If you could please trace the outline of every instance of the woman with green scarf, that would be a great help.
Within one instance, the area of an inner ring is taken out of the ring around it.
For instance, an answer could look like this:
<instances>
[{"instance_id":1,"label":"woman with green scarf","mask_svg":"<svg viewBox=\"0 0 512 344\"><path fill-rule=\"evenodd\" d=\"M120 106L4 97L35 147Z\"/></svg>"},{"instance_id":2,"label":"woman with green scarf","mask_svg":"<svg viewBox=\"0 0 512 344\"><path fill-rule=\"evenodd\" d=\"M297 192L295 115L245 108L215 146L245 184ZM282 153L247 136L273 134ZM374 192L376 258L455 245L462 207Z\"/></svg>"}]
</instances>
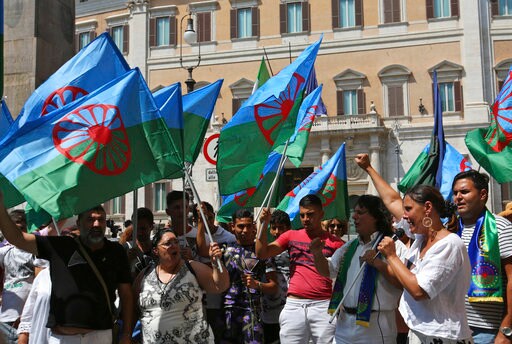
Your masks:
<instances>
[{"instance_id":1,"label":"woman with green scarf","mask_svg":"<svg viewBox=\"0 0 512 344\"><path fill-rule=\"evenodd\" d=\"M396 329L395 312L402 291L387 280L387 266L380 258L376 258L376 244L386 235L392 235L391 224L391 217L380 198L375 196L363 195L358 200L354 209L353 219L358 236L337 250L329 260L322 255L323 244L318 238L312 241L310 248L314 255L316 267L320 274L332 278L337 276L329 308L329 312L333 315L342 301L336 324L335 343L358 344L377 343L396 344ZM405 247L400 241L397 245L398 256L402 256L406 251ZM368 263L362 267L363 262Z\"/></svg>"}]
</instances>

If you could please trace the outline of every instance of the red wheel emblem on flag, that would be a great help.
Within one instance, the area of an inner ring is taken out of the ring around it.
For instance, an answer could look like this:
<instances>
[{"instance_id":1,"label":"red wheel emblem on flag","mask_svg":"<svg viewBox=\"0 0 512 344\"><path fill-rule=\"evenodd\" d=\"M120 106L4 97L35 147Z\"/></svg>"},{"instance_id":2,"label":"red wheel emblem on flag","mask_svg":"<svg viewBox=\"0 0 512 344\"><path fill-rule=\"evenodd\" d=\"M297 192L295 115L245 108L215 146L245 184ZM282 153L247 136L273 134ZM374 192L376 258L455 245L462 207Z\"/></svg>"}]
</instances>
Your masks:
<instances>
[{"instance_id":1,"label":"red wheel emblem on flag","mask_svg":"<svg viewBox=\"0 0 512 344\"><path fill-rule=\"evenodd\" d=\"M320 197L322 200L322 205L325 209L329 204L333 202L336 197L336 192L337 182L336 178L332 173L327 181L321 196Z\"/></svg>"},{"instance_id":2,"label":"red wheel emblem on flag","mask_svg":"<svg viewBox=\"0 0 512 344\"><path fill-rule=\"evenodd\" d=\"M127 169L131 160L131 150L127 134L118 108L113 105L95 104L81 107L68 114L53 127L53 143L59 152L74 162L83 164L96 173L103 175L118 175Z\"/></svg>"},{"instance_id":3,"label":"red wheel emblem on flag","mask_svg":"<svg viewBox=\"0 0 512 344\"><path fill-rule=\"evenodd\" d=\"M254 112L256 122L260 130L268 143L272 146L274 143L276 137L272 137L275 130L279 129L280 125L288 118L290 112L294 105L296 99L305 81L304 77L297 73L293 73L292 79L284 91L279 96L279 98L267 103L255 105Z\"/></svg>"},{"instance_id":4,"label":"red wheel emblem on flag","mask_svg":"<svg viewBox=\"0 0 512 344\"><path fill-rule=\"evenodd\" d=\"M470 164L469 166L469 161L465 158L463 158L460 163L460 165L459 167L461 172L463 171L470 170L471 168Z\"/></svg>"},{"instance_id":5,"label":"red wheel emblem on flag","mask_svg":"<svg viewBox=\"0 0 512 344\"><path fill-rule=\"evenodd\" d=\"M510 73L500 92L495 103L493 105L492 109L494 117L493 121L490 126L494 128L486 137L488 143L494 151L501 152L512 140L512 73Z\"/></svg>"},{"instance_id":6,"label":"red wheel emblem on flag","mask_svg":"<svg viewBox=\"0 0 512 344\"><path fill-rule=\"evenodd\" d=\"M310 131L312 127L314 120L315 115L313 114L314 115L309 114L309 110L308 113L307 117L305 117L305 121L303 121L302 125L299 129L298 132L306 131Z\"/></svg>"},{"instance_id":7,"label":"red wheel emblem on flag","mask_svg":"<svg viewBox=\"0 0 512 344\"><path fill-rule=\"evenodd\" d=\"M42 108L41 116L43 116L76 100L88 94L88 92L81 88L73 86L65 86L55 91L48 96L45 101Z\"/></svg>"},{"instance_id":8,"label":"red wheel emblem on flag","mask_svg":"<svg viewBox=\"0 0 512 344\"><path fill-rule=\"evenodd\" d=\"M251 187L246 190L235 195L234 200L236 204L242 207L244 207L247 203L250 197L255 193L256 189L256 187Z\"/></svg>"}]
</instances>

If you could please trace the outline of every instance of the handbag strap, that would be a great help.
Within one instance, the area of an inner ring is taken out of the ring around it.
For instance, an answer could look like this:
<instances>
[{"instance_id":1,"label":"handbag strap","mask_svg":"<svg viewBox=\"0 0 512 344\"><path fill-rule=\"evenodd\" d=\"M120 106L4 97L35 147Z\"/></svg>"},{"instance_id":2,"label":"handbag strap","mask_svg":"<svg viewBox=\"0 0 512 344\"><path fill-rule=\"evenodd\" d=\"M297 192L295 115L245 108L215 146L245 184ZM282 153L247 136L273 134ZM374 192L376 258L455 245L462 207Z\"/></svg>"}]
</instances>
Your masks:
<instances>
[{"instance_id":1,"label":"handbag strap","mask_svg":"<svg viewBox=\"0 0 512 344\"><path fill-rule=\"evenodd\" d=\"M106 297L109 310L110 313L113 314L109 295L108 290L103 278L102 277L96 266L83 246L79 238L80 237L75 237L75 241L76 241L80 250L80 251L84 257L95 274L97 278L102 286Z\"/></svg>"}]
</instances>

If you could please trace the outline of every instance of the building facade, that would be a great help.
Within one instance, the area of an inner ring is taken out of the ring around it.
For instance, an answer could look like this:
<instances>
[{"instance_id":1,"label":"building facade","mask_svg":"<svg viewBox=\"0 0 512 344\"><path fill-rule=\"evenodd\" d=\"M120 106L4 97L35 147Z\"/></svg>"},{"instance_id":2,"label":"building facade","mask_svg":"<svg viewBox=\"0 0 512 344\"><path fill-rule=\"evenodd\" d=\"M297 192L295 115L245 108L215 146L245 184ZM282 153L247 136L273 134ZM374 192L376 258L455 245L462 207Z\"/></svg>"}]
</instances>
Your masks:
<instances>
[{"instance_id":1,"label":"building facade","mask_svg":"<svg viewBox=\"0 0 512 344\"><path fill-rule=\"evenodd\" d=\"M315 65L318 83L324 85L322 97L328 111L314 123L302 168L296 169L287 164L286 173L289 185L298 182L332 155L343 142L347 142L348 189L351 196L376 192L366 174L354 164L353 157L359 153L369 153L373 165L394 187L430 140L433 124L432 71L437 70L443 105L443 117L446 140L469 159L475 169L479 166L469 154L463 139L467 131L487 126L489 122L489 108L512 62L512 4L505 0L463 1L453 0L376 0L372 1L354 0L208 0L204 1L162 0L80 0L76 2L76 49L81 48L102 31L109 31L131 66L140 68L152 90L189 78L187 67L195 67L192 74L196 88L222 78L224 82L206 138L214 135L250 95L262 57L266 58L274 75L310 45L324 35ZM193 169L192 177L202 200L208 201L218 208L221 203L211 158L201 153ZM165 220L165 193L171 189L183 189L181 180L157 182L137 192L138 205L150 207L161 221ZM106 204L111 217L120 219L132 215L133 195L124 195ZM492 181L489 207L495 212L501 211L503 203L511 199L510 185L500 185ZM197 43L187 44L183 38L189 18L197 34Z\"/></svg>"}]
</instances>

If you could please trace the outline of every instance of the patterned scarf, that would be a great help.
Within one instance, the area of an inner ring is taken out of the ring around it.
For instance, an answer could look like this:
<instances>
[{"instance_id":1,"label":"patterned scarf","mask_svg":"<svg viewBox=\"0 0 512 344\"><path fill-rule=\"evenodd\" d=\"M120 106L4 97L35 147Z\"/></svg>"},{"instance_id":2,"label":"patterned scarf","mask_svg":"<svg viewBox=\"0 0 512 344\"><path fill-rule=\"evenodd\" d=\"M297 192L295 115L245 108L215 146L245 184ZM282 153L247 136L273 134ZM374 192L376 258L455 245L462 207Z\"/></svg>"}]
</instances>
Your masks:
<instances>
[{"instance_id":1,"label":"patterned scarf","mask_svg":"<svg viewBox=\"0 0 512 344\"><path fill-rule=\"evenodd\" d=\"M369 324L375 292L377 269L367 264L364 269L363 276L359 292L356 319L356 324L369 328ZM332 295L328 309L328 313L332 315L335 311L343 298L343 292L347 277L347 273L351 262L354 256L356 250L359 244L359 240L355 239L350 243L342 259L340 268L334 286Z\"/></svg>"},{"instance_id":2,"label":"patterned scarf","mask_svg":"<svg viewBox=\"0 0 512 344\"><path fill-rule=\"evenodd\" d=\"M471 274L471 283L468 292L468 298L469 302L503 302L501 263L496 223L494 215L486 209L477 220L473 234L468 247L468 252L472 269ZM459 236L461 236L464 226L461 218L459 218Z\"/></svg>"}]
</instances>

